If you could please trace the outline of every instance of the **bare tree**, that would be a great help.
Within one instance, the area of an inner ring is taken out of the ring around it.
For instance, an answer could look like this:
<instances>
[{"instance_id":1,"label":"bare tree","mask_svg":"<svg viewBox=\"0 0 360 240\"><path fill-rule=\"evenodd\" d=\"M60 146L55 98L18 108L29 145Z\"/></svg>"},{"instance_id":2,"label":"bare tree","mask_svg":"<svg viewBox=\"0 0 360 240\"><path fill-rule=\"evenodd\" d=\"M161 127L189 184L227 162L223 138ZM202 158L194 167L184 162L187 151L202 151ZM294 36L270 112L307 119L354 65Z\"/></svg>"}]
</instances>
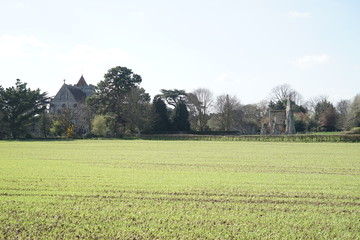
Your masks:
<instances>
[{"instance_id":1,"label":"bare tree","mask_svg":"<svg viewBox=\"0 0 360 240\"><path fill-rule=\"evenodd\" d=\"M269 100L270 101L274 103L280 102L284 102L289 98L287 97L291 96L291 99L295 104L300 105L301 105L302 99L302 97L298 92L291 88L292 87L288 84L281 84L283 85L279 85L273 88L270 93Z\"/></svg>"},{"instance_id":2,"label":"bare tree","mask_svg":"<svg viewBox=\"0 0 360 240\"><path fill-rule=\"evenodd\" d=\"M262 117L267 116L268 112L268 102L265 100L261 100L263 101L258 102L256 105L259 110L260 118L264 118Z\"/></svg>"},{"instance_id":3,"label":"bare tree","mask_svg":"<svg viewBox=\"0 0 360 240\"><path fill-rule=\"evenodd\" d=\"M316 106L319 104L317 103L328 102L328 97L325 95L320 95L322 96L315 97L311 99L306 102L306 107L308 111L311 115L314 115L316 111Z\"/></svg>"},{"instance_id":4,"label":"bare tree","mask_svg":"<svg viewBox=\"0 0 360 240\"><path fill-rule=\"evenodd\" d=\"M239 116L240 108L240 101L238 100L236 96L222 95L217 97L215 108L217 115L216 114L219 125L221 131L231 131L238 124L236 124L239 119L240 121L241 116Z\"/></svg>"},{"instance_id":5,"label":"bare tree","mask_svg":"<svg viewBox=\"0 0 360 240\"><path fill-rule=\"evenodd\" d=\"M338 116L337 121L337 128L340 129L345 130L346 128L346 123L348 119L350 105L350 101L348 100L342 100L338 102L336 106L336 111Z\"/></svg>"},{"instance_id":6,"label":"bare tree","mask_svg":"<svg viewBox=\"0 0 360 240\"><path fill-rule=\"evenodd\" d=\"M209 120L209 114L212 106L213 100L213 93L209 90L204 88L195 89L192 93L188 94L188 105L190 109L191 121L193 128L200 131L204 131L206 129L208 118Z\"/></svg>"},{"instance_id":7,"label":"bare tree","mask_svg":"<svg viewBox=\"0 0 360 240\"><path fill-rule=\"evenodd\" d=\"M150 99L150 94L146 93L144 89L139 87L132 87L130 91L125 94L123 105L124 117L126 121L128 128L132 131L136 131L139 133L146 128L146 124L149 120L150 104L149 105Z\"/></svg>"},{"instance_id":8,"label":"bare tree","mask_svg":"<svg viewBox=\"0 0 360 240\"><path fill-rule=\"evenodd\" d=\"M75 130L79 131L77 133L81 135L87 133L89 133L91 130L91 121L94 117L95 115L90 106L89 106L85 104L78 104L77 107L72 110L77 129Z\"/></svg>"},{"instance_id":9,"label":"bare tree","mask_svg":"<svg viewBox=\"0 0 360 240\"><path fill-rule=\"evenodd\" d=\"M358 127L360 127L360 94L359 94L357 95L356 95L352 102L350 106L349 112L349 116L347 124L347 128Z\"/></svg>"},{"instance_id":10,"label":"bare tree","mask_svg":"<svg viewBox=\"0 0 360 240\"><path fill-rule=\"evenodd\" d=\"M332 131L336 130L336 126L337 120L336 112L335 108L331 105L329 105L321 114L319 117L319 123L321 128L326 131Z\"/></svg>"}]
</instances>

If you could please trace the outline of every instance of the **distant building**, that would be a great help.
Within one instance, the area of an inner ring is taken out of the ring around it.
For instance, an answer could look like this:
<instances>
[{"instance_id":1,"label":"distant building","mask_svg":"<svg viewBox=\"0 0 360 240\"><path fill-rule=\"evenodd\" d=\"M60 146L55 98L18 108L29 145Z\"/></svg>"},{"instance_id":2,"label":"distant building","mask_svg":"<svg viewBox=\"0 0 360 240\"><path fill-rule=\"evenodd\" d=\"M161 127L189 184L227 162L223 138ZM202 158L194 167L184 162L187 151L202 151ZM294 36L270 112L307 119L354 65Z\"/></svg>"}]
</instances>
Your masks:
<instances>
[{"instance_id":1,"label":"distant building","mask_svg":"<svg viewBox=\"0 0 360 240\"><path fill-rule=\"evenodd\" d=\"M86 98L92 96L95 92L95 88L92 84L88 85L85 80L83 76L82 75L77 84L73 85L69 85L65 83L64 79L64 83L58 92L52 100L51 99L50 106L50 113L54 114L61 113L62 109L66 108L70 109L75 108L80 105L85 103Z\"/></svg>"}]
</instances>

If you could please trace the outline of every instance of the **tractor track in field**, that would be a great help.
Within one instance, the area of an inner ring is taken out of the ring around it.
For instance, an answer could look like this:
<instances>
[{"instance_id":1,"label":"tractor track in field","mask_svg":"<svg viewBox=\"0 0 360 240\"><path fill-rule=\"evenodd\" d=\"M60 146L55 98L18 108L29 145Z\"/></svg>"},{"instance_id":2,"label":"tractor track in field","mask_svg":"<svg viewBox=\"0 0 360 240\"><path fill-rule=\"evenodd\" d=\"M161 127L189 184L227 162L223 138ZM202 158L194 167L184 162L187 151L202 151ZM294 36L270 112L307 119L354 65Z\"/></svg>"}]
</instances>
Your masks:
<instances>
[{"instance_id":1,"label":"tractor track in field","mask_svg":"<svg viewBox=\"0 0 360 240\"><path fill-rule=\"evenodd\" d=\"M341 200L350 199L354 201L360 201L360 196L351 196L343 195L339 196L326 194L318 194L298 193L294 194L270 193L265 194L243 193L223 193L201 192L199 191L181 192L180 191L174 192L150 191L142 190L103 190L97 192L106 194L99 194L102 196L114 196L126 194L147 195L155 195L178 196L184 196L203 197L201 196L210 197L240 197L257 198L261 197L266 198L283 198L287 199L291 198L300 199L318 199L337 200ZM28 192L31 191L35 191L35 189L19 188L0 188L0 191L24 191ZM69 196L73 196L68 194L46 194L52 196L62 196L64 195ZM55 190L43 189L36 189L36 191L51 191L55 192ZM9 193L0 193L0 196L8 194ZM99 196L97 195L83 195L86 196ZM82 196L81 194L77 196Z\"/></svg>"},{"instance_id":2,"label":"tractor track in field","mask_svg":"<svg viewBox=\"0 0 360 240\"><path fill-rule=\"evenodd\" d=\"M32 197L52 197L80 199L84 198L106 200L129 200L133 199L140 200L160 201L185 202L204 202L219 203L260 204L271 204L280 205L285 204L296 205L333 206L360 206L360 202L355 201L340 201L342 202L325 201L329 199L323 199L324 201L315 200L307 201L303 197L303 200L299 199L274 199L274 197L269 197L256 198L252 195L248 196L237 196L245 199L240 199L225 197L214 198L190 197L176 197L172 195L164 196L149 196L145 195L141 196L135 195L127 195L123 194L117 195L81 195L59 194L52 194L10 193L0 193L0 196L15 197L27 196ZM199 196L207 196L205 195L196 195Z\"/></svg>"}]
</instances>

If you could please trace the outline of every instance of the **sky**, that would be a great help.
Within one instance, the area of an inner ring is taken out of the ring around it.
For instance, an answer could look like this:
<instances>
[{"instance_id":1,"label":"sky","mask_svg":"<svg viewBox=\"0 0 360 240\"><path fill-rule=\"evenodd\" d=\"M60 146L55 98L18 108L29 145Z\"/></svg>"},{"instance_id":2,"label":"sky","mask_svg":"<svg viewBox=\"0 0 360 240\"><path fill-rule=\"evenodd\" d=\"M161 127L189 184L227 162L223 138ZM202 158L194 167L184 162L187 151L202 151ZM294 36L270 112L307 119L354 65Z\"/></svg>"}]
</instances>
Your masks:
<instances>
[{"instance_id":1,"label":"sky","mask_svg":"<svg viewBox=\"0 0 360 240\"><path fill-rule=\"evenodd\" d=\"M170 1L160 0L147 1L143 0L64 0L60 1L46 0L0 0L0 85L4 87L12 87L19 78L33 89L39 88L53 96L58 92L65 78L67 84L76 84L82 74L89 84L96 85L110 68L120 66L129 68L142 77L141 85L152 97L160 92L160 89L183 89L189 92L198 88L207 88L217 96L223 94L236 95L242 104L257 103L268 98L272 88L287 83L307 100L320 96L326 96L334 102L344 99L350 99L360 92L360 1L354 0L193 0Z\"/></svg>"}]
</instances>

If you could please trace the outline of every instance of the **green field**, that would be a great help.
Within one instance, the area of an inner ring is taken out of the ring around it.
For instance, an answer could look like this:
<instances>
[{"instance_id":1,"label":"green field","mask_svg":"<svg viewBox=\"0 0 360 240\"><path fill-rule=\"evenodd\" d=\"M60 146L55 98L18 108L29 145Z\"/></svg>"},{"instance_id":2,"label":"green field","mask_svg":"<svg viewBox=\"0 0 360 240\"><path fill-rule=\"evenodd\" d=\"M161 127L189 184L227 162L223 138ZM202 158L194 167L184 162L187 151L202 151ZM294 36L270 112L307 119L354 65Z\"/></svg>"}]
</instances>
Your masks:
<instances>
[{"instance_id":1,"label":"green field","mask_svg":"<svg viewBox=\"0 0 360 240\"><path fill-rule=\"evenodd\" d=\"M188 141L112 140L76 140L72 141L0 141L0 239L75 239L79 238L102 239L328 239L360 239L360 143L291 143L267 142Z\"/></svg>"}]
</instances>

